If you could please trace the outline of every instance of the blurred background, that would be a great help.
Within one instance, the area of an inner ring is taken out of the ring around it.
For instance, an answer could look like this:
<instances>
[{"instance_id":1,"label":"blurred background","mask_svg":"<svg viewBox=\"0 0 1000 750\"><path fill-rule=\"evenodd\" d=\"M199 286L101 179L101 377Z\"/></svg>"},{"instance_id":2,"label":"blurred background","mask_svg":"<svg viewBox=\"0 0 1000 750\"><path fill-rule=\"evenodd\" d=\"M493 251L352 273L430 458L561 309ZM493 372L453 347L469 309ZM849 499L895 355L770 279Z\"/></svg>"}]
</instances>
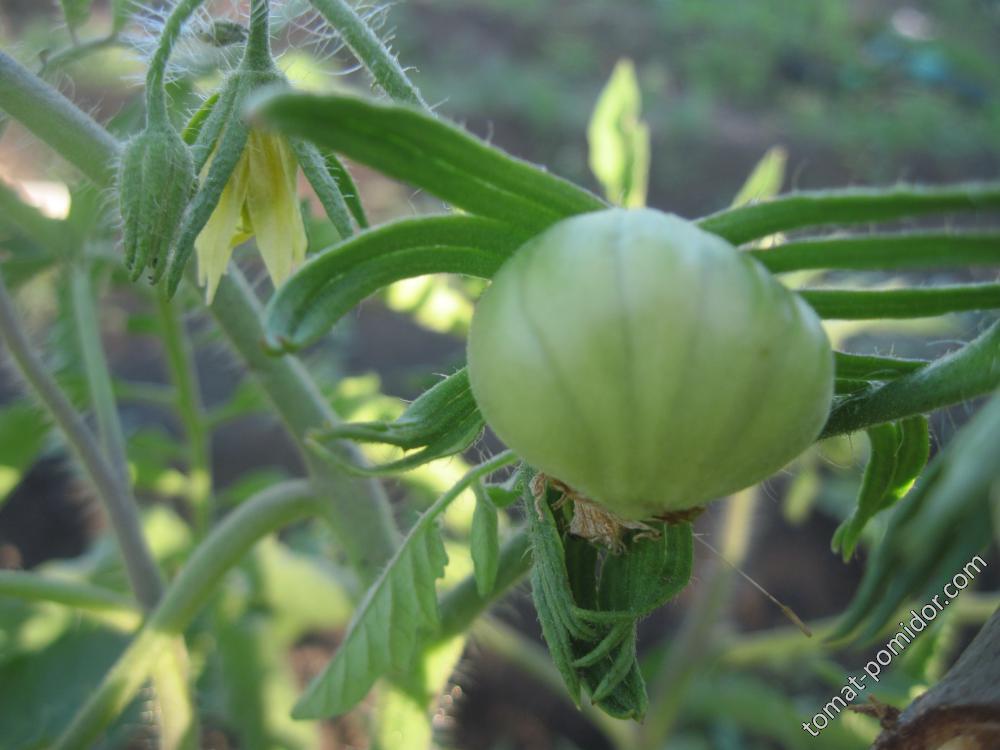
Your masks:
<instances>
[{"instance_id":1,"label":"blurred background","mask_svg":"<svg viewBox=\"0 0 1000 750\"><path fill-rule=\"evenodd\" d=\"M766 152L784 190L915 181L933 183L997 178L1000 161L1000 4L995 0L891 2L885 0L592 2L585 0L410 0L370 14L436 110L508 151L601 193L589 164L587 129L597 100L620 58L632 59L650 137L648 205L693 218L727 207ZM699 549L693 586L643 625L640 640L658 688L659 735L638 746L609 721L572 707L546 659L531 603L522 585L474 633L434 716L439 745L472 750L664 747L684 749L866 747L879 729L871 717L845 715L818 740L800 728L869 656L867 648L831 653L799 634L763 596ZM192 637L203 668L198 697L205 717L205 747L369 747L366 709L318 727L284 719L295 691L328 659L350 611L330 538L319 525L304 525L261 547ZM847 565L829 550L832 532L853 506L868 443L860 436L823 443L765 486L730 506L716 503L699 522L699 531L807 622L823 621L841 612L857 586L866 553ZM397 415L405 402L463 362L465 330L481 284L452 277L401 282L365 303L304 357L345 417L365 419ZM0 567L52 569L122 585L98 511L61 446L8 372L0 381ZM155 311L146 290L131 288L109 270L101 306L102 326L129 441L129 458L158 556L177 566L192 543L184 504L187 482L182 426L172 412ZM125 643L123 631L53 609L0 600L0 748L28 747L65 722ZM71 36L97 48L77 61L59 5L35 0L1 0L0 45L122 135L137 127L147 34L133 19L119 42L101 42L120 7L97 0ZM225 510L275 479L301 472L299 459L252 382L190 299L184 322L193 342L211 442L212 482ZM877 692L882 700L903 705L940 675L996 605L997 572L991 568L899 662ZM292 2L275 11L282 67L296 86L320 90L369 87L346 53ZM857 352L933 358L983 329L984 317L965 315L927 321L830 325L835 345ZM0 178L49 216L65 217L75 177L69 169L14 122L0 138ZM18 284L19 300L49 364L70 391L82 389L61 278L54 272L28 269ZM178 54L172 90L178 123L214 88L231 60L226 48L192 36ZM353 170L372 223L441 208L433 199L364 169ZM404 524L462 473L466 462L456 457L387 483ZM449 584L468 571L469 502L449 511ZM107 740L107 747L147 747L151 730L140 699ZM935 415L935 444L944 441L969 417L972 405ZM236 254L265 297L270 289L253 253ZM994 272L936 273L934 281L988 280ZM323 246L324 226L312 198L311 249ZM846 283L860 279L845 273L797 282ZM215 13L239 21L240 11L223 2ZM879 538L877 522L865 540Z\"/></svg>"}]
</instances>

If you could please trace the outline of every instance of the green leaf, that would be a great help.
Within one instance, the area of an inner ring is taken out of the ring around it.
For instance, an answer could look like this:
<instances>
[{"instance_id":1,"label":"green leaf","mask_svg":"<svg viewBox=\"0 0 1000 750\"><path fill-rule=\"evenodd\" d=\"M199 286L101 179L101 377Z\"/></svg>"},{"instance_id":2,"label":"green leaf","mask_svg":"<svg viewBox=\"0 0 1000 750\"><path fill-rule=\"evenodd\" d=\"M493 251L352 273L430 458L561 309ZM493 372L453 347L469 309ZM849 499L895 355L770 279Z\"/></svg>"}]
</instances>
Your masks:
<instances>
[{"instance_id":1,"label":"green leaf","mask_svg":"<svg viewBox=\"0 0 1000 750\"><path fill-rule=\"evenodd\" d=\"M787 155L786 150L778 145L769 149L756 165L733 200L732 207L737 207L772 198L779 193L784 180Z\"/></svg>"},{"instance_id":2,"label":"green leaf","mask_svg":"<svg viewBox=\"0 0 1000 750\"><path fill-rule=\"evenodd\" d=\"M800 295L823 319L851 320L931 317L947 313L1000 308L1000 284L971 284L965 285L910 289L864 290L845 289L801 290Z\"/></svg>"},{"instance_id":3,"label":"green leaf","mask_svg":"<svg viewBox=\"0 0 1000 750\"><path fill-rule=\"evenodd\" d=\"M877 514L889 508L907 494L926 464L929 456L930 444L928 420L922 414L899 421L868 428L871 450L868 464L865 471L856 507L852 515L839 526L833 538L832 546L834 551L840 551L845 561L850 560L865 526Z\"/></svg>"},{"instance_id":4,"label":"green leaf","mask_svg":"<svg viewBox=\"0 0 1000 750\"><path fill-rule=\"evenodd\" d=\"M476 503L472 522L470 544L477 590L481 596L485 597L493 590L498 570L500 546L498 527L498 512L481 483L475 483L473 487L476 497Z\"/></svg>"},{"instance_id":5,"label":"green leaf","mask_svg":"<svg viewBox=\"0 0 1000 750\"><path fill-rule=\"evenodd\" d=\"M1000 394L995 396L957 433L947 447L934 458L910 497L893 511L885 536L872 552L860 588L829 639L836 640L850 636L860 628L859 639L866 640L876 636L908 599L916 598L922 605L941 592L942 586L965 568L991 542L990 504L1000 462Z\"/></svg>"},{"instance_id":6,"label":"green leaf","mask_svg":"<svg viewBox=\"0 0 1000 750\"><path fill-rule=\"evenodd\" d=\"M112 32L115 33L121 32L137 9L137 0L111 0L112 20Z\"/></svg>"},{"instance_id":7,"label":"green leaf","mask_svg":"<svg viewBox=\"0 0 1000 750\"><path fill-rule=\"evenodd\" d=\"M377 103L349 96L322 96L294 93L276 93L258 101L250 116L296 137L302 137L398 179L424 189L463 210L538 231L568 215L605 208L605 204L591 194L539 168L508 155L442 119L407 106Z\"/></svg>"},{"instance_id":8,"label":"green leaf","mask_svg":"<svg viewBox=\"0 0 1000 750\"><path fill-rule=\"evenodd\" d=\"M624 58L618 62L608 82L598 98L588 129L590 168L604 188L608 201L628 208L645 206L650 159L650 136L647 124L641 120L641 95L633 63Z\"/></svg>"},{"instance_id":9,"label":"green leaf","mask_svg":"<svg viewBox=\"0 0 1000 750\"><path fill-rule=\"evenodd\" d=\"M403 672L408 669L423 645L424 637L433 633L439 621L434 581L443 575L447 555L435 520L461 492L474 482L517 459L508 451L472 469L421 516L386 567L359 604L342 643L330 663L311 684L295 706L293 717L301 719L325 718L345 713L364 698L377 679L390 671Z\"/></svg>"},{"instance_id":10,"label":"green leaf","mask_svg":"<svg viewBox=\"0 0 1000 750\"><path fill-rule=\"evenodd\" d=\"M749 250L751 254L774 274L812 269L892 270L1000 264L1000 234L976 233L908 233L904 234L880 234L858 237L844 237L829 239L812 239L789 242L769 249Z\"/></svg>"},{"instance_id":11,"label":"green leaf","mask_svg":"<svg viewBox=\"0 0 1000 750\"><path fill-rule=\"evenodd\" d=\"M923 215L963 211L994 210L1000 207L1000 183L967 183L940 187L901 185L890 188L845 189L822 191L805 191L786 194L769 201L724 210L701 219L697 222L701 228L719 235L734 244L741 244L777 233L807 227L877 222Z\"/></svg>"},{"instance_id":12,"label":"green leaf","mask_svg":"<svg viewBox=\"0 0 1000 750\"><path fill-rule=\"evenodd\" d=\"M928 412L988 393L1000 387L1000 322L996 322L977 338L951 353L877 388L836 401L820 438L847 433L870 426Z\"/></svg>"},{"instance_id":13,"label":"green leaf","mask_svg":"<svg viewBox=\"0 0 1000 750\"><path fill-rule=\"evenodd\" d=\"M274 351L292 351L320 338L344 314L365 297L384 285L400 279L432 273L460 273L488 278L524 240L525 236L498 222L478 217L448 215L401 220L359 233L309 260L273 296L266 309L267 345Z\"/></svg>"}]
</instances>

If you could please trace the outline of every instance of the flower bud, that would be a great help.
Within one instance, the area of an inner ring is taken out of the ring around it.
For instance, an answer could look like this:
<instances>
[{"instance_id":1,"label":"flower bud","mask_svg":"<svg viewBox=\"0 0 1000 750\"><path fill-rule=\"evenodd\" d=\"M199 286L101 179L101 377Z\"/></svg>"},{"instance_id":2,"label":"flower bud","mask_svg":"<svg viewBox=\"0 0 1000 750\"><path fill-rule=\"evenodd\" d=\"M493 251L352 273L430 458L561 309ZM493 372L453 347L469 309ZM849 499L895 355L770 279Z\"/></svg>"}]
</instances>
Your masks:
<instances>
[{"instance_id":1,"label":"flower bud","mask_svg":"<svg viewBox=\"0 0 1000 750\"><path fill-rule=\"evenodd\" d=\"M814 442L827 418L832 398L834 357L815 311L756 262L721 239L677 217L650 210L608 210L565 219L522 246L500 270L476 307L468 342L470 384L482 414L501 439L530 464L625 519L640 520L695 507L758 482L781 468Z\"/></svg>"},{"instance_id":2,"label":"flower bud","mask_svg":"<svg viewBox=\"0 0 1000 750\"><path fill-rule=\"evenodd\" d=\"M167 124L152 124L126 145L120 163L118 188L123 227L125 262L133 280L137 280L147 266L156 266L164 262L195 184L193 163L188 149L177 132Z\"/></svg>"}]
</instances>

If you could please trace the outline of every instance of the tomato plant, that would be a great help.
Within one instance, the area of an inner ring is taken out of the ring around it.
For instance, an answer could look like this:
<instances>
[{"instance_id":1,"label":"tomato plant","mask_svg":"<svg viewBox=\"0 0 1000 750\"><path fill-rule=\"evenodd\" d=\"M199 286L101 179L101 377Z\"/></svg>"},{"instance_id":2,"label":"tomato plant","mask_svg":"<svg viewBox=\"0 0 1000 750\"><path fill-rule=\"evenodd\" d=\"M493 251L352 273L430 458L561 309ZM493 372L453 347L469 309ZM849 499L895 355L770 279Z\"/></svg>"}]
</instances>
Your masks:
<instances>
[{"instance_id":1,"label":"tomato plant","mask_svg":"<svg viewBox=\"0 0 1000 750\"><path fill-rule=\"evenodd\" d=\"M818 476L816 443L856 435L871 446L854 504L839 513L832 546L845 560L869 550L856 598L809 651L812 666L829 677L828 645L875 638L912 602L929 596L993 541L1000 427L1000 283L879 283L882 273L1000 265L1000 235L988 226L1000 207L998 183L782 192L784 155L766 154L732 205L691 221L645 207L651 143L632 66L618 64L590 123L591 164L605 197L501 150L435 112L362 14L343 0L310 0L312 11L277 15L268 0L253 0L242 23L211 16L199 0L178 0L158 19L142 10L148 56L142 109L102 125L46 81L62 62L122 43L134 9L116 2L110 34L88 44L75 39L90 3L62 3L75 42L35 72L0 52L0 108L75 168L68 217L50 218L1 188L0 332L26 391L45 413L4 410L0 431L25 435L23 453L3 458L15 472L31 463L51 424L101 503L116 545L60 568L0 571L0 594L18 625L40 612L85 613L115 648L93 690L80 691L21 746L76 748L119 744L145 685L160 746L199 747L200 724L217 712L232 722L239 747L315 746L318 721L355 712L374 688L369 735L378 748L431 746L431 705L445 689L470 634L528 663L622 749L664 747L682 708L712 711L750 731L776 711L791 720L765 728L789 746L809 746L786 696L762 681L710 675L703 640L726 593L727 578L712 576L673 644L641 649L639 623L681 597L695 577L695 523L704 507L720 508L724 559L740 562L758 483L792 466L807 480ZM466 367L458 366L403 408L387 408L380 393L358 408L347 381L329 389L308 347L328 344L334 326L369 296L434 273L472 278ZM129 389L113 377L97 318L105 289L127 290L151 310L171 383L165 392L133 387L132 394L176 415L184 441L159 450L125 431L119 407ZM212 433L229 419L252 412L276 415L302 462L292 476L255 475L229 495L212 471ZM317 25L341 38L373 82L374 93L306 92L287 78L271 49L278 33ZM982 312L979 334L929 360L848 352L835 324L938 319L959 312ZM79 378L59 377L44 361L13 298L20 287L50 271L65 284L66 322L79 353ZM206 409L185 314L197 314L252 377L213 413ZM420 189L444 203L440 211L370 223L352 164ZM343 628L338 647L301 693L278 656L324 625ZM170 63L189 37L230 55L201 97L187 96ZM489 609L527 577L548 654L495 620ZM423 472L477 457L417 512L395 514L381 479L396 478L419 495ZM932 458L929 413L966 402L982 405ZM262 299L231 256L251 236L272 283ZM821 747L859 747L879 730L873 719L822 734ZM991 665L971 657L957 664L948 688L980 684ZM883 744L912 736L914 723L883 713ZM143 491L174 499L178 513L136 502ZM754 659L753 639L729 643L727 658ZM960 690L946 710L979 711L978 703ZM300 175L310 186L320 217L299 200ZM287 526L301 531L300 548L273 535ZM25 665L47 642L13 649ZM72 638L67 617L42 631ZM464 505L470 510L460 535L449 520ZM939 724L922 716L919 731L938 737ZM224 708L198 705L203 688ZM974 653L990 649L988 624ZM925 656L913 685L932 673Z\"/></svg>"}]
</instances>

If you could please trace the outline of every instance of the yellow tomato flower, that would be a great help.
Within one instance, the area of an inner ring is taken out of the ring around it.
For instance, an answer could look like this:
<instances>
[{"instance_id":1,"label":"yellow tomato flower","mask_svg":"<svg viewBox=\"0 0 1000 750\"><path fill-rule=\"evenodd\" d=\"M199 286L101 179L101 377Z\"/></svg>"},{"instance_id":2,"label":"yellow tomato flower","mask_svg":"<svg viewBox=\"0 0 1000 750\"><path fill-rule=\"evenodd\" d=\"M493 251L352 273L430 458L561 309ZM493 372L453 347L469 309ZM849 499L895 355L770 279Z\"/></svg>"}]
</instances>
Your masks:
<instances>
[{"instance_id":1,"label":"yellow tomato flower","mask_svg":"<svg viewBox=\"0 0 1000 750\"><path fill-rule=\"evenodd\" d=\"M251 129L246 146L221 195L219 202L195 242L198 265L199 283L205 287L207 303L211 303L235 247L253 236L272 280L276 286L282 283L305 258L307 240L296 188L297 164L287 140L282 136Z\"/></svg>"}]
</instances>

